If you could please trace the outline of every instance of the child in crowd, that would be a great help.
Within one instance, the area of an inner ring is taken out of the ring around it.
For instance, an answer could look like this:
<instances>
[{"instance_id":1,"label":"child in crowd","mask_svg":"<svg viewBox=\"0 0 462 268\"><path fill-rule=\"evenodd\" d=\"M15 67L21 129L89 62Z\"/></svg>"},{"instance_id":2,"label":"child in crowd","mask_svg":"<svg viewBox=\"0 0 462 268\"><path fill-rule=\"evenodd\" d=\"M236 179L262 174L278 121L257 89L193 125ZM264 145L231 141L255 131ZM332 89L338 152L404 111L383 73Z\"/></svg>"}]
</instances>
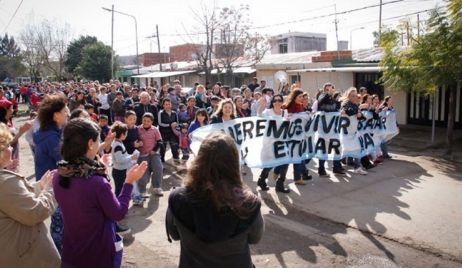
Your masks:
<instances>
[{"instance_id":1,"label":"child in crowd","mask_svg":"<svg viewBox=\"0 0 462 268\"><path fill-rule=\"evenodd\" d=\"M177 135L179 139L179 147L182 153L182 159L183 161L187 161L189 158L189 147L190 141L188 135L188 129L189 125L186 123L182 123L179 128L180 129L179 131L175 129L175 135Z\"/></svg>"},{"instance_id":2,"label":"child in crowd","mask_svg":"<svg viewBox=\"0 0 462 268\"><path fill-rule=\"evenodd\" d=\"M96 123L98 123L98 116L94 111L94 106L91 104L88 103L84 105L85 110L86 110L89 115L90 119Z\"/></svg>"},{"instance_id":3,"label":"child in crowd","mask_svg":"<svg viewBox=\"0 0 462 268\"><path fill-rule=\"evenodd\" d=\"M184 123L188 121L189 117L188 118L187 108L185 104L181 103L179 106L179 110L178 114L179 120L180 123Z\"/></svg>"},{"instance_id":4,"label":"child in crowd","mask_svg":"<svg viewBox=\"0 0 462 268\"><path fill-rule=\"evenodd\" d=\"M101 129L101 131L100 135L101 141L104 141L106 138L108 134L110 129L109 130L108 121L108 116L103 114L101 114L99 118L98 124Z\"/></svg>"},{"instance_id":5,"label":"child in crowd","mask_svg":"<svg viewBox=\"0 0 462 268\"><path fill-rule=\"evenodd\" d=\"M37 111L39 106L40 100L40 98L35 90L33 90L30 97L30 111Z\"/></svg>"},{"instance_id":6,"label":"child in crowd","mask_svg":"<svg viewBox=\"0 0 462 268\"><path fill-rule=\"evenodd\" d=\"M112 170L112 176L114 180L115 188L115 192L116 196L119 196L126 178L126 173L129 168L135 164L139 154L136 152L129 154L126 149L123 142L126 138L128 129L127 125L118 121L117 121L112 125L111 132L115 134L115 138L113 142L112 141L111 152L113 169ZM138 202L134 202L134 205L138 205L142 204L143 198L135 200Z\"/></svg>"},{"instance_id":7,"label":"child in crowd","mask_svg":"<svg viewBox=\"0 0 462 268\"><path fill-rule=\"evenodd\" d=\"M196 112L194 120L191 124L188 129L188 137L190 141L191 139L191 133L198 128L199 128L208 124L209 120L208 114L207 113L205 109L200 109L196 111Z\"/></svg>"},{"instance_id":8,"label":"child in crowd","mask_svg":"<svg viewBox=\"0 0 462 268\"><path fill-rule=\"evenodd\" d=\"M123 142L128 154L133 154L137 148L141 147L143 143L139 141L138 130L136 126L137 117L135 112L130 110L126 112L125 117L125 122L127 126L127 134L125 139ZM132 193L132 199L134 205L142 205L143 199L139 191L138 186L138 181L134 185L134 189Z\"/></svg>"},{"instance_id":9,"label":"child in crowd","mask_svg":"<svg viewBox=\"0 0 462 268\"><path fill-rule=\"evenodd\" d=\"M116 99L113 101L112 106L112 111L114 116L114 120L117 121L124 122L125 110L126 110L124 106L124 100L123 93L119 91L116 94Z\"/></svg>"},{"instance_id":10,"label":"child in crowd","mask_svg":"<svg viewBox=\"0 0 462 268\"><path fill-rule=\"evenodd\" d=\"M146 191L146 186L151 176L151 184L153 188L153 193L157 196L163 196L163 192L161 188L161 184L163 175L163 167L159 152L163 146L163 143L161 135L158 129L153 126L154 120L154 116L150 113L145 113L142 118L142 125L138 129L139 140L141 144L139 148L140 153L139 162L147 161L148 167L144 175L138 182L140 192L144 195Z\"/></svg>"}]
</instances>

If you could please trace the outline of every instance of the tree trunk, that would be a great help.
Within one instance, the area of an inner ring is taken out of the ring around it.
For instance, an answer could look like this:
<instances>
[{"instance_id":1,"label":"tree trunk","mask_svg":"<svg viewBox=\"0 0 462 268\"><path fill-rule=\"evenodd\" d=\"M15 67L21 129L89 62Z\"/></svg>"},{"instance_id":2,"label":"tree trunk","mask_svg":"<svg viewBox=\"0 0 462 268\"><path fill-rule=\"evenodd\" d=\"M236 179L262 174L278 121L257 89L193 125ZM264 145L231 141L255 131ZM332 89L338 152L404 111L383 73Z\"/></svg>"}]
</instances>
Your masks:
<instances>
[{"instance_id":1,"label":"tree trunk","mask_svg":"<svg viewBox=\"0 0 462 268\"><path fill-rule=\"evenodd\" d=\"M459 90L459 81L457 84L450 87L449 96L449 109L448 113L447 132L447 154L451 157L452 153L453 141L453 136L454 130L455 108L456 100L455 102L456 94L457 90Z\"/></svg>"},{"instance_id":2,"label":"tree trunk","mask_svg":"<svg viewBox=\"0 0 462 268\"><path fill-rule=\"evenodd\" d=\"M234 87L233 80L232 82L233 76L232 69L226 69L225 77L224 81L225 79L225 84L229 85L232 89Z\"/></svg>"}]
</instances>

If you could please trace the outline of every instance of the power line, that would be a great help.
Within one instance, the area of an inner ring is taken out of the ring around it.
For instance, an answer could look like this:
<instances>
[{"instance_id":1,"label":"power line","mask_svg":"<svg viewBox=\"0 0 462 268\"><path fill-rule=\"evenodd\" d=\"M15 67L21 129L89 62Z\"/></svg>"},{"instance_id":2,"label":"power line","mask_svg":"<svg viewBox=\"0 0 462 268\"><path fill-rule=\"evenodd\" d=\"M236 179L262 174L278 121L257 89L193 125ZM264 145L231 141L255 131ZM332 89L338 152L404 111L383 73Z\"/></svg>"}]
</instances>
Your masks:
<instances>
[{"instance_id":1,"label":"power line","mask_svg":"<svg viewBox=\"0 0 462 268\"><path fill-rule=\"evenodd\" d=\"M337 15L341 15L363 10L372 8L380 6L380 4L373 4L375 5L371 5L353 9L347 10L344 11L331 13L329 14L306 18L295 20L279 23L273 24L254 27L249 28L252 29L260 29L272 27L276 26L280 26L294 23L298 23L300 22L313 20L323 18L329 17ZM386 2L381 4L382 6L384 5L391 4L399 2L403 2L405 0L393 0L395 1Z\"/></svg>"},{"instance_id":2,"label":"power line","mask_svg":"<svg viewBox=\"0 0 462 268\"><path fill-rule=\"evenodd\" d=\"M434 9L425 9L427 10L416 11L416 12L400 15L386 18L382 19L382 21L386 21L393 20L414 15L426 12L432 11ZM364 22L363 22L345 26L343 29L349 29L353 28L357 26L364 26L362 25L373 23L379 21L377 20L372 20ZM367 25L363 27L368 27Z\"/></svg>"},{"instance_id":3,"label":"power line","mask_svg":"<svg viewBox=\"0 0 462 268\"><path fill-rule=\"evenodd\" d=\"M6 31L10 25L12 21L16 15L24 0L21 0L15 11L9 21L4 30L5 34L6 32Z\"/></svg>"},{"instance_id":4,"label":"power line","mask_svg":"<svg viewBox=\"0 0 462 268\"><path fill-rule=\"evenodd\" d=\"M373 4L375 5L371 5L353 9L337 12L327 14L313 17L283 22L275 24L265 25L261 26L251 27L248 29L260 29L272 27L277 26L279 26L307 21L334 16L337 15L341 15L359 11L376 7L380 6L380 4ZM203 35L207 34L204 32L198 32L194 33L174 34L170 34L160 35L163 37L187 36L192 36ZM395 1L391 1L383 3L382 2L382 6L385 5L401 2L404 2L404 0L393 0Z\"/></svg>"}]
</instances>

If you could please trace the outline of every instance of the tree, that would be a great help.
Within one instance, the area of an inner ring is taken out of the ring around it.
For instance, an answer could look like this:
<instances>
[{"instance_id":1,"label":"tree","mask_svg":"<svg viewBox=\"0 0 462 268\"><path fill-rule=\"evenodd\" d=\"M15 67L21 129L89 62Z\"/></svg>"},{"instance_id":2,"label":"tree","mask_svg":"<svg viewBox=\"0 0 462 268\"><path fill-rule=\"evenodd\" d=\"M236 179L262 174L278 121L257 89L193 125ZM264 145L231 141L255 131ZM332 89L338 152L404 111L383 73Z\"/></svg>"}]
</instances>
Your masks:
<instances>
[{"instance_id":1,"label":"tree","mask_svg":"<svg viewBox=\"0 0 462 268\"><path fill-rule=\"evenodd\" d=\"M0 42L0 54L1 56L14 57L18 57L20 54L20 49L18 45L15 41L14 37L9 37L7 33L6 33Z\"/></svg>"},{"instance_id":2,"label":"tree","mask_svg":"<svg viewBox=\"0 0 462 268\"><path fill-rule=\"evenodd\" d=\"M65 66L68 72L77 75L74 71L79 64L82 58L82 51L85 46L90 44L94 44L98 42L97 38L93 36L87 36L89 35L85 36L81 36L77 39L71 42L68 47L66 53L66 55Z\"/></svg>"},{"instance_id":3,"label":"tree","mask_svg":"<svg viewBox=\"0 0 462 268\"><path fill-rule=\"evenodd\" d=\"M250 31L252 23L249 17L249 5L241 5L237 8L231 7L222 8L219 15L220 17L220 22L218 25L218 30L220 34L217 38L214 53L220 66L221 66L226 70L225 83L229 84L233 83L233 68L238 67L239 62L244 56L248 60L248 64L253 65L259 62L270 48L266 38L258 33L251 33Z\"/></svg>"},{"instance_id":4,"label":"tree","mask_svg":"<svg viewBox=\"0 0 462 268\"><path fill-rule=\"evenodd\" d=\"M205 82L211 82L211 72L216 67L212 59L212 54L215 41L215 37L219 23L216 12L215 6L209 9L205 5L201 5L201 10L199 11L191 10L193 16L197 23L198 24L192 27L196 30L197 34L188 34L190 42L193 43L195 57L198 65L200 69L204 72L205 76ZM201 36L205 37L205 40L201 38ZM195 39L194 40L194 36L199 38ZM197 45L198 42L201 45Z\"/></svg>"},{"instance_id":5,"label":"tree","mask_svg":"<svg viewBox=\"0 0 462 268\"><path fill-rule=\"evenodd\" d=\"M97 43L86 45L82 50L82 58L77 68L80 68L79 72L86 78L92 80L97 80L101 82L109 81L111 78L111 47L106 45L101 42L95 42Z\"/></svg>"},{"instance_id":6,"label":"tree","mask_svg":"<svg viewBox=\"0 0 462 268\"><path fill-rule=\"evenodd\" d=\"M0 39L0 81L7 77L12 78L10 77L15 77L19 75L23 72L25 68L22 63L22 59L20 55L20 49L18 45L15 41L14 37L5 34L3 38Z\"/></svg>"},{"instance_id":7,"label":"tree","mask_svg":"<svg viewBox=\"0 0 462 268\"><path fill-rule=\"evenodd\" d=\"M455 99L457 91L462 78L462 63L461 59L462 51L462 14L462 0L448 0L447 11L441 8L437 8L431 12L431 15L427 22L427 32L419 37L412 40L407 48L401 48L398 44L398 35L397 31L387 31L382 34L381 39L381 46L384 50L384 56L381 62L384 70L381 80L385 85L393 89L402 90L411 90L423 93L430 93L438 90L440 86L446 86L449 90L449 106L447 128L447 150L449 154L452 153L453 133L455 114Z\"/></svg>"},{"instance_id":8,"label":"tree","mask_svg":"<svg viewBox=\"0 0 462 268\"><path fill-rule=\"evenodd\" d=\"M69 24L60 25L56 22L45 19L38 23L31 22L25 27L21 34L21 39L29 55L29 67L35 70L39 63L50 70L57 80L63 79L66 75L64 65L65 55L71 36L71 29Z\"/></svg>"},{"instance_id":9,"label":"tree","mask_svg":"<svg viewBox=\"0 0 462 268\"><path fill-rule=\"evenodd\" d=\"M253 65L259 62L270 48L267 38L257 33L250 33L252 23L249 17L249 5L241 5L238 7L226 7L219 9L218 15L215 7L210 10L202 6L202 12L191 11L198 24L195 29L201 34L195 35L201 37L205 37L205 41L202 39L203 46L198 47L196 54L197 56L198 64L204 72L206 77L206 81L210 81L210 73L215 67L220 74L220 70L226 70L225 81L226 85L233 83L233 68L238 67L239 62L244 62L244 55L248 65Z\"/></svg>"}]
</instances>

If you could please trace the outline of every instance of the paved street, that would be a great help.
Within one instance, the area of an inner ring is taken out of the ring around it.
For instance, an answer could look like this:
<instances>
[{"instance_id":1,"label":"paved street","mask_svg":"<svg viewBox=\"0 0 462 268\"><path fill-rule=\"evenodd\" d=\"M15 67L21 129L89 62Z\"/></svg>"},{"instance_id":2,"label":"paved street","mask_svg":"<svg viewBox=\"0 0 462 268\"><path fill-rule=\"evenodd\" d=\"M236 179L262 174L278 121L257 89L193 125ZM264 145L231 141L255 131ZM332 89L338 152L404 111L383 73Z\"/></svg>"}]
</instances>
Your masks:
<instances>
[{"instance_id":1,"label":"paved street","mask_svg":"<svg viewBox=\"0 0 462 268\"><path fill-rule=\"evenodd\" d=\"M314 180L305 186L297 186L289 179L291 194L276 194L273 188L267 193L255 190L259 169L246 170L245 180L250 187L259 193L264 202L263 210L266 226L264 237L260 243L251 247L254 263L258 267L462 267L462 215L460 211L462 184L461 165L430 156L415 156L406 149L395 145L391 147L393 159L372 170L368 176L349 175L341 177L319 178L316 173L316 163L309 163ZM127 223L132 229L134 236L125 240L124 267L176 267L180 251L179 242L168 243L164 223L168 193L162 198L149 197L144 208L131 207L127 219ZM169 164L165 171L163 187L166 191L182 184L182 170ZM21 138L21 172L26 175L33 175L33 162L25 141ZM292 178L291 168L287 177ZM274 182L270 180L269 185L274 187Z\"/></svg>"}]
</instances>

